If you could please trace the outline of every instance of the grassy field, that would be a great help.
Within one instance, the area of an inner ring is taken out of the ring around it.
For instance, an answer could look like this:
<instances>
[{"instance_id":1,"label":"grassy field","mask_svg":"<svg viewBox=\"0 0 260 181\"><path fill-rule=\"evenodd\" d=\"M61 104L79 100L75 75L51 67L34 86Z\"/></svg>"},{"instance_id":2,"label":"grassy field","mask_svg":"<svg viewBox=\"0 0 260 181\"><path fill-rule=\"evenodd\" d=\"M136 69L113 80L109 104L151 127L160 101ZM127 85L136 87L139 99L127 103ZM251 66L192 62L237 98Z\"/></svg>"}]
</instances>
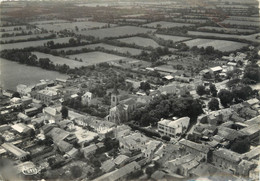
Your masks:
<instances>
[{"instance_id":1,"label":"grassy field","mask_svg":"<svg viewBox=\"0 0 260 181\"><path fill-rule=\"evenodd\" d=\"M156 37L161 38L165 40L170 40L174 42L175 44L175 42L179 42L191 39L192 38L179 36L165 35L160 34L156 34L155 33Z\"/></svg>"},{"instance_id":2,"label":"grassy field","mask_svg":"<svg viewBox=\"0 0 260 181\"><path fill-rule=\"evenodd\" d=\"M81 59L85 65L93 65L105 62L107 62L121 60L125 59L125 57L123 57L106 53L96 51L96 52L83 53L79 54L71 55L68 57L71 59L76 59L76 57L79 61Z\"/></svg>"},{"instance_id":3,"label":"grassy field","mask_svg":"<svg viewBox=\"0 0 260 181\"><path fill-rule=\"evenodd\" d=\"M204 19L200 19L188 18L183 19L181 18L175 18L172 20L179 22L192 23L196 23L194 24L199 23L205 23L209 20Z\"/></svg>"},{"instance_id":4,"label":"grassy field","mask_svg":"<svg viewBox=\"0 0 260 181\"><path fill-rule=\"evenodd\" d=\"M162 47L159 44L152 39L139 37L131 37L127 38L117 39L118 41L123 42L129 44L133 44L143 47L154 47L152 48Z\"/></svg>"},{"instance_id":5,"label":"grassy field","mask_svg":"<svg viewBox=\"0 0 260 181\"><path fill-rule=\"evenodd\" d=\"M256 32L254 30L246 29L229 28L215 27L209 26L205 26L203 27L199 27L198 30L206 30L210 31L214 30L218 32L229 33L252 33Z\"/></svg>"},{"instance_id":6,"label":"grassy field","mask_svg":"<svg viewBox=\"0 0 260 181\"><path fill-rule=\"evenodd\" d=\"M260 21L256 22L257 21L247 21L233 20L227 19L223 21L222 20L221 24L224 24L229 25L227 24L233 25L235 25L246 26L244 27L249 26L260 27Z\"/></svg>"},{"instance_id":7,"label":"grassy field","mask_svg":"<svg viewBox=\"0 0 260 181\"><path fill-rule=\"evenodd\" d=\"M150 32L154 32L156 30L152 29L139 27L131 26L119 26L121 27L117 27L101 29L85 31L76 32L76 34L81 35L88 36L92 36L101 39L109 37L120 37L130 35L128 36L133 35Z\"/></svg>"},{"instance_id":8,"label":"grassy field","mask_svg":"<svg viewBox=\"0 0 260 181\"><path fill-rule=\"evenodd\" d=\"M94 28L99 28L108 26L108 24L106 23L94 22L90 21L86 21L84 22L67 22L61 23L47 24L43 24L35 25L39 28L42 28L47 30L50 31L56 32L67 29L67 30L71 30L75 31L75 27L78 27L79 32L80 31L89 29ZM111 27L115 26L114 24L110 24Z\"/></svg>"},{"instance_id":9,"label":"grassy field","mask_svg":"<svg viewBox=\"0 0 260 181\"><path fill-rule=\"evenodd\" d=\"M208 39L198 39L200 38L192 40L186 41L184 42L187 46L191 47L196 46L200 48L202 47L206 48L206 47L210 46L214 47L214 49L224 52L228 52L237 50L243 47L248 46L248 44L235 42L233 41L218 40Z\"/></svg>"},{"instance_id":10,"label":"grassy field","mask_svg":"<svg viewBox=\"0 0 260 181\"><path fill-rule=\"evenodd\" d=\"M83 62L76 61L71 59L59 57L58 56L54 56L52 55L39 52L32 52L32 54L36 55L38 59L43 58L49 58L51 62L53 62L55 64L61 65L65 64L69 66L70 68L74 68L84 66L85 66L87 65Z\"/></svg>"},{"instance_id":11,"label":"grassy field","mask_svg":"<svg viewBox=\"0 0 260 181\"><path fill-rule=\"evenodd\" d=\"M194 26L194 24L184 23L170 22L162 21L159 21L155 22L142 25L145 27L156 28L158 27L159 24L161 28L168 28L179 27L190 26Z\"/></svg>"},{"instance_id":12,"label":"grassy field","mask_svg":"<svg viewBox=\"0 0 260 181\"><path fill-rule=\"evenodd\" d=\"M13 31L18 31L15 29L20 28L22 28L19 30L25 30L26 28L26 26L25 25L21 25L19 26L12 26L0 27L0 31L2 32Z\"/></svg>"},{"instance_id":13,"label":"grassy field","mask_svg":"<svg viewBox=\"0 0 260 181\"><path fill-rule=\"evenodd\" d=\"M259 22L260 21L259 17L245 16L230 16L226 19L230 20L234 20L247 21L254 21Z\"/></svg>"},{"instance_id":14,"label":"grassy field","mask_svg":"<svg viewBox=\"0 0 260 181\"><path fill-rule=\"evenodd\" d=\"M47 24L62 23L66 23L70 21L59 19L55 19L57 20L49 20L35 21L30 22L29 24L36 25Z\"/></svg>"},{"instance_id":15,"label":"grassy field","mask_svg":"<svg viewBox=\"0 0 260 181\"><path fill-rule=\"evenodd\" d=\"M51 33L42 33L44 34L39 34L27 35L21 36L5 37L0 39L0 41L7 42L11 41L15 41L20 40L20 41L29 39L30 38L39 38L37 37L41 38L51 35Z\"/></svg>"},{"instance_id":16,"label":"grassy field","mask_svg":"<svg viewBox=\"0 0 260 181\"><path fill-rule=\"evenodd\" d=\"M54 41L54 43L68 43L70 38L71 37L67 37L63 38L52 39L44 40L30 41L15 43L2 44L0 47L0 50L11 49L20 49L24 48L33 47L42 46L49 41Z\"/></svg>"},{"instance_id":17,"label":"grassy field","mask_svg":"<svg viewBox=\"0 0 260 181\"><path fill-rule=\"evenodd\" d=\"M103 49L107 50L115 51L126 54L127 52L131 55L139 55L142 51L143 50L133 48L125 47L120 47L107 44L103 43L99 43L97 44L93 44L81 46L76 47L72 47L56 49L58 51L66 51L64 52L71 50L83 50L81 49L86 48L94 50L99 47L101 48L105 48Z\"/></svg>"}]
</instances>

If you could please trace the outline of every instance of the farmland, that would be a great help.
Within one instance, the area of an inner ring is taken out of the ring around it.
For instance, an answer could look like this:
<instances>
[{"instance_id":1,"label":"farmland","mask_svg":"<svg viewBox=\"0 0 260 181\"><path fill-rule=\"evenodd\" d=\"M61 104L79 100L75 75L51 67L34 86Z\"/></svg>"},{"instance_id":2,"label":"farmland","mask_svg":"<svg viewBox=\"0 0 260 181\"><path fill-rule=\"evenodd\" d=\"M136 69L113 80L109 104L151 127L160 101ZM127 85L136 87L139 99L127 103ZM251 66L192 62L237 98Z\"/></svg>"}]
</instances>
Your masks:
<instances>
[{"instance_id":1,"label":"farmland","mask_svg":"<svg viewBox=\"0 0 260 181\"><path fill-rule=\"evenodd\" d=\"M46 31L51 31L56 32L61 31L66 29L67 30L76 30L76 26L77 27L79 31L85 30L93 28L97 28L106 27L109 25L106 23L94 22L88 21L84 21L86 22L66 22L62 23L46 24L42 24L36 25L38 28L48 30ZM110 24L111 27L115 26L114 24Z\"/></svg>"},{"instance_id":2,"label":"farmland","mask_svg":"<svg viewBox=\"0 0 260 181\"><path fill-rule=\"evenodd\" d=\"M60 19L55 19L57 20L49 20L35 21L30 22L29 24L34 25L50 24L59 23L68 23L68 21Z\"/></svg>"},{"instance_id":3,"label":"farmland","mask_svg":"<svg viewBox=\"0 0 260 181\"><path fill-rule=\"evenodd\" d=\"M127 44L140 46L143 47L150 47L154 48L161 47L158 43L153 40L148 38L144 38L135 36L136 37L131 37L127 38L117 39L119 41Z\"/></svg>"},{"instance_id":4,"label":"farmland","mask_svg":"<svg viewBox=\"0 0 260 181\"><path fill-rule=\"evenodd\" d=\"M230 28L215 27L209 26L205 26L203 27L199 27L198 30L201 30L214 31L228 33L253 33L256 31L254 30L246 29Z\"/></svg>"},{"instance_id":5,"label":"farmland","mask_svg":"<svg viewBox=\"0 0 260 181\"><path fill-rule=\"evenodd\" d=\"M220 40L206 39L198 39L200 38L192 40L187 41L183 42L188 46L191 47L196 46L200 48L202 47L206 48L206 47L210 46L214 47L214 49L224 52L228 52L237 50L243 47L248 46L248 44L235 42L233 41Z\"/></svg>"},{"instance_id":6,"label":"farmland","mask_svg":"<svg viewBox=\"0 0 260 181\"><path fill-rule=\"evenodd\" d=\"M106 53L96 51L96 52L83 53L74 55L70 55L69 58L72 59L76 59L80 60L81 59L85 65L85 66L98 64L100 63L113 61L122 60L126 58L124 57L123 57Z\"/></svg>"},{"instance_id":7,"label":"farmland","mask_svg":"<svg viewBox=\"0 0 260 181\"><path fill-rule=\"evenodd\" d=\"M31 47L44 46L44 44L48 42L49 41L53 41L55 43L68 43L70 38L71 37L66 37L64 38L51 39L45 40L30 41L24 42L14 43L2 44L0 49L2 50L15 49L19 49Z\"/></svg>"},{"instance_id":8,"label":"farmland","mask_svg":"<svg viewBox=\"0 0 260 181\"><path fill-rule=\"evenodd\" d=\"M21 36L7 37L1 38L1 42L17 41L19 40L20 41L29 40L27 39L34 38L41 38L52 35L49 33L43 33L43 34L27 35Z\"/></svg>"},{"instance_id":9,"label":"farmland","mask_svg":"<svg viewBox=\"0 0 260 181\"><path fill-rule=\"evenodd\" d=\"M145 27L154 28L162 27L160 28L170 28L179 27L190 26L194 26L194 24L184 23L169 22L163 21L159 21L155 22L142 25Z\"/></svg>"},{"instance_id":10,"label":"farmland","mask_svg":"<svg viewBox=\"0 0 260 181\"><path fill-rule=\"evenodd\" d=\"M53 62L55 64L61 65L65 64L67 65L71 68L81 67L82 66L86 66L86 64L82 62L77 61L66 58L58 57L59 56L54 56L52 55L39 52L32 52L32 54L36 55L39 61L40 58L49 58L51 62Z\"/></svg>"},{"instance_id":11,"label":"farmland","mask_svg":"<svg viewBox=\"0 0 260 181\"><path fill-rule=\"evenodd\" d=\"M247 26L260 27L260 21L256 22L257 21L248 21L232 20L227 19L223 21L222 20L221 24L232 25L245 26L245 27Z\"/></svg>"},{"instance_id":12,"label":"farmland","mask_svg":"<svg viewBox=\"0 0 260 181\"><path fill-rule=\"evenodd\" d=\"M174 42L172 43L179 42L191 39L192 38L179 36L163 35L161 34L156 34L155 33L156 37L161 38L165 40L170 40Z\"/></svg>"},{"instance_id":13,"label":"farmland","mask_svg":"<svg viewBox=\"0 0 260 181\"><path fill-rule=\"evenodd\" d=\"M120 26L122 27L117 27L101 29L85 31L76 32L76 34L86 36L92 36L96 38L102 39L110 37L121 37L129 35L135 35L143 33L151 32L155 31L155 30L147 28L138 27L132 26Z\"/></svg>"},{"instance_id":14,"label":"farmland","mask_svg":"<svg viewBox=\"0 0 260 181\"><path fill-rule=\"evenodd\" d=\"M24 25L20 25L22 26L12 26L0 27L0 31L3 32L12 31L25 30L26 28L26 26Z\"/></svg>"},{"instance_id":15,"label":"farmland","mask_svg":"<svg viewBox=\"0 0 260 181\"><path fill-rule=\"evenodd\" d=\"M120 47L107 44L103 43L99 43L97 44L93 44L81 46L75 47L71 47L56 49L58 51L66 51L64 52L71 50L82 50L84 48L90 49L94 50L99 47L102 48L104 48L106 50L115 51L120 53L127 54L127 52L132 55L139 55L142 51L142 50L134 48L124 47Z\"/></svg>"}]
</instances>

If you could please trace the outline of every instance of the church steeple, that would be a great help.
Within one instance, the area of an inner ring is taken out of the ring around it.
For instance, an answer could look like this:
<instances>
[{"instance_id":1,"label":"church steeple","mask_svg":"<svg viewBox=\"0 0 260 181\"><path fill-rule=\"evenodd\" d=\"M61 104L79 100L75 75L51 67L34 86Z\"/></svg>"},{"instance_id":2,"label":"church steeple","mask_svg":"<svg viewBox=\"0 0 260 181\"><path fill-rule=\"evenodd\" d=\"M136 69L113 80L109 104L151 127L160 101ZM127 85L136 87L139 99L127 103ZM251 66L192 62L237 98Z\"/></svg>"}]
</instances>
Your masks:
<instances>
[{"instance_id":1,"label":"church steeple","mask_svg":"<svg viewBox=\"0 0 260 181\"><path fill-rule=\"evenodd\" d=\"M111 95L111 107L117 106L119 102L119 92L116 87L115 85Z\"/></svg>"}]
</instances>

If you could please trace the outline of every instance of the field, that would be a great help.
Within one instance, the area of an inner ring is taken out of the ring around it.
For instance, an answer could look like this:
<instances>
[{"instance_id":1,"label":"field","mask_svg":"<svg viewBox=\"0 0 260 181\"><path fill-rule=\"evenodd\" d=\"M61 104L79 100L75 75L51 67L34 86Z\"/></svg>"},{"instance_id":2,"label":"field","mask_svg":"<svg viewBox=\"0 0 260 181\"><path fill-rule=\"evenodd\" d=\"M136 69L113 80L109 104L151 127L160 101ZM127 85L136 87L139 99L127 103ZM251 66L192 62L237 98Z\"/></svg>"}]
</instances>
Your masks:
<instances>
[{"instance_id":1,"label":"field","mask_svg":"<svg viewBox=\"0 0 260 181\"><path fill-rule=\"evenodd\" d=\"M191 39L192 38L186 37L178 36L164 35L160 34L156 34L155 33L156 37L161 38L165 40L169 40L173 41L173 43L179 42Z\"/></svg>"},{"instance_id":2,"label":"field","mask_svg":"<svg viewBox=\"0 0 260 181\"><path fill-rule=\"evenodd\" d=\"M214 30L218 32L231 33L252 33L256 32L254 30L246 29L229 28L215 27L209 26L205 26L203 27L199 27L198 30L207 30L211 31Z\"/></svg>"},{"instance_id":3,"label":"field","mask_svg":"<svg viewBox=\"0 0 260 181\"><path fill-rule=\"evenodd\" d=\"M178 22L193 23L205 23L209 20L204 19L200 19L186 18L185 19L179 18L174 18L173 20Z\"/></svg>"},{"instance_id":4,"label":"field","mask_svg":"<svg viewBox=\"0 0 260 181\"><path fill-rule=\"evenodd\" d=\"M210 46L214 47L214 49L224 52L228 52L237 50L243 47L248 46L248 44L235 42L233 41L218 40L208 39L193 39L195 40L191 40L184 42L187 46L191 47L196 46L200 48L202 47L206 48L206 47Z\"/></svg>"},{"instance_id":5,"label":"field","mask_svg":"<svg viewBox=\"0 0 260 181\"><path fill-rule=\"evenodd\" d=\"M52 63L61 65L65 64L67 65L71 68L74 68L84 66L86 66L86 64L82 62L77 61L66 58L58 57L59 56L54 56L52 55L39 52L32 52L32 54L36 55L38 59L43 58L49 58L51 62L54 62Z\"/></svg>"},{"instance_id":6,"label":"field","mask_svg":"<svg viewBox=\"0 0 260 181\"><path fill-rule=\"evenodd\" d=\"M0 41L4 42L15 41L20 40L20 41L29 39L30 38L39 38L37 37L41 38L52 35L49 33L44 33L42 34L27 35L21 36L5 37L0 39Z\"/></svg>"},{"instance_id":7,"label":"field","mask_svg":"<svg viewBox=\"0 0 260 181\"><path fill-rule=\"evenodd\" d=\"M21 30L25 30L26 28L26 26L25 25L21 25L19 26L12 26L0 27L0 31L3 32L12 31Z\"/></svg>"},{"instance_id":8,"label":"field","mask_svg":"<svg viewBox=\"0 0 260 181\"><path fill-rule=\"evenodd\" d=\"M127 38L117 39L118 41L123 42L129 44L134 44L138 46L145 47L150 47L154 48L161 47L158 43L153 40L148 38L136 37L131 37Z\"/></svg>"},{"instance_id":9,"label":"field","mask_svg":"<svg viewBox=\"0 0 260 181\"><path fill-rule=\"evenodd\" d=\"M55 19L57 20L49 20L35 21L30 22L29 24L36 25L47 24L62 23L67 23L68 21L60 19Z\"/></svg>"},{"instance_id":10,"label":"field","mask_svg":"<svg viewBox=\"0 0 260 181\"><path fill-rule=\"evenodd\" d=\"M237 38L240 36L238 35L227 34L215 33L206 32L192 31L188 31L188 35L203 36L203 37L205 36L209 36L223 38Z\"/></svg>"},{"instance_id":11,"label":"field","mask_svg":"<svg viewBox=\"0 0 260 181\"><path fill-rule=\"evenodd\" d=\"M155 22L142 25L145 27L155 28L159 28L158 27L159 24L161 28L168 28L179 27L190 26L194 26L194 24L184 23L169 22L163 21L159 21Z\"/></svg>"},{"instance_id":12,"label":"field","mask_svg":"<svg viewBox=\"0 0 260 181\"><path fill-rule=\"evenodd\" d=\"M68 43L70 38L71 37L67 37L63 38L51 39L44 40L30 41L15 43L2 44L0 47L0 50L17 49L19 49L31 47L44 46L44 44L48 42L49 41L54 41L54 43Z\"/></svg>"},{"instance_id":13,"label":"field","mask_svg":"<svg viewBox=\"0 0 260 181\"><path fill-rule=\"evenodd\" d=\"M100 63L113 61L122 60L126 58L124 57L123 57L106 53L96 51L96 52L83 53L74 55L70 55L69 58L72 59L76 59L80 60L81 59L85 65L85 66L98 64Z\"/></svg>"},{"instance_id":14,"label":"field","mask_svg":"<svg viewBox=\"0 0 260 181\"><path fill-rule=\"evenodd\" d=\"M127 52L132 55L139 55L142 51L143 50L133 48L125 47L120 47L107 44L103 43L99 43L97 44L93 44L81 46L76 47L72 47L56 49L58 51L66 51L64 52L71 50L83 50L81 49L86 48L94 50L99 47L101 48L105 48L103 49L107 50L115 51L126 54Z\"/></svg>"},{"instance_id":15,"label":"field","mask_svg":"<svg viewBox=\"0 0 260 181\"><path fill-rule=\"evenodd\" d=\"M120 26L122 27L117 27L101 29L93 30L84 31L76 32L76 34L86 36L92 36L97 38L102 39L109 37L120 37L129 35L135 35L143 33L152 32L156 30L152 29L146 28L131 26Z\"/></svg>"},{"instance_id":16,"label":"field","mask_svg":"<svg viewBox=\"0 0 260 181\"><path fill-rule=\"evenodd\" d=\"M245 27L247 26L251 26L260 27L260 21L256 22L257 21L247 21L233 20L229 20L227 19L223 21L222 20L221 24L225 24L228 25L228 24L232 25L236 25L245 26Z\"/></svg>"},{"instance_id":17,"label":"field","mask_svg":"<svg viewBox=\"0 0 260 181\"><path fill-rule=\"evenodd\" d=\"M42 28L48 30L48 31L52 31L56 32L67 29L68 30L75 30L75 27L78 27L78 30L81 31L93 28L97 28L106 27L109 25L106 23L94 22L90 21L87 21L83 22L67 22L61 23L47 24L43 24L35 25L39 28ZM115 26L114 24L110 24L111 27Z\"/></svg>"},{"instance_id":18,"label":"field","mask_svg":"<svg viewBox=\"0 0 260 181\"><path fill-rule=\"evenodd\" d=\"M189 36L190 35L193 35L201 37L217 37L221 39L222 38L229 38L242 39L254 42L258 42L259 44L260 40L255 38L260 35L259 34L259 33L254 34L250 35L240 35L228 34L214 33L204 32L192 31L188 31Z\"/></svg>"},{"instance_id":19,"label":"field","mask_svg":"<svg viewBox=\"0 0 260 181\"><path fill-rule=\"evenodd\" d=\"M259 22L260 21L259 17L245 16L230 16L226 19L230 20L234 20L247 21L255 21Z\"/></svg>"}]
</instances>

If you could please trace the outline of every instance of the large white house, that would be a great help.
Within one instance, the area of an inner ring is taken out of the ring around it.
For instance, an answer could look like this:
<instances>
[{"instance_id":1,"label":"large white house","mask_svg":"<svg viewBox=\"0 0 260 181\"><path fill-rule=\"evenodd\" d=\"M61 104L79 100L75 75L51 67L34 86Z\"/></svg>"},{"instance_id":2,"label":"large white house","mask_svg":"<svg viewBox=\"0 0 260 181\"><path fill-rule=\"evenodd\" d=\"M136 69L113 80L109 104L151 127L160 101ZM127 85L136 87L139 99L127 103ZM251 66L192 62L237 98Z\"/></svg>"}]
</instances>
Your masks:
<instances>
[{"instance_id":1,"label":"large white house","mask_svg":"<svg viewBox=\"0 0 260 181\"><path fill-rule=\"evenodd\" d=\"M183 117L176 120L174 120L162 119L162 120L158 122L158 129L159 133L169 136L173 137L184 132L185 132L188 127L190 122L190 118L188 117Z\"/></svg>"}]
</instances>

